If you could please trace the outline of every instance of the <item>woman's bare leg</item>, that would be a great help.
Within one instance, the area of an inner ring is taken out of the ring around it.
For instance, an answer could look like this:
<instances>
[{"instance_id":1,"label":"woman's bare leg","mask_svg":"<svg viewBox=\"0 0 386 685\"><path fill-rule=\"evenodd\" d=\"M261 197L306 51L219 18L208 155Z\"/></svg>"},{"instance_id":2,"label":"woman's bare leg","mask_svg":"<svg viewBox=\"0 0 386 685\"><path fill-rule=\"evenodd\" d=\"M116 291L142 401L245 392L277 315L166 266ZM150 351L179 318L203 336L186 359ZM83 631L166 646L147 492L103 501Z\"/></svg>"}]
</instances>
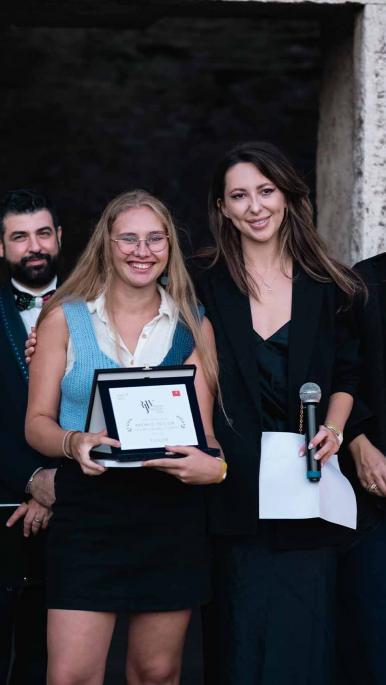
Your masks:
<instances>
[{"instance_id":1,"label":"woman's bare leg","mask_svg":"<svg viewBox=\"0 0 386 685\"><path fill-rule=\"evenodd\" d=\"M128 685L178 685L180 677L182 654L187 629L191 614L191 610L181 610L183 611L144 613L131 615L129 626L127 663L126 671Z\"/></svg>"},{"instance_id":2,"label":"woman's bare leg","mask_svg":"<svg viewBox=\"0 0 386 685\"><path fill-rule=\"evenodd\" d=\"M116 615L112 613L86 611L50 609L48 613L48 666L47 685L102 685L104 677L106 660L116 619Z\"/></svg>"}]
</instances>

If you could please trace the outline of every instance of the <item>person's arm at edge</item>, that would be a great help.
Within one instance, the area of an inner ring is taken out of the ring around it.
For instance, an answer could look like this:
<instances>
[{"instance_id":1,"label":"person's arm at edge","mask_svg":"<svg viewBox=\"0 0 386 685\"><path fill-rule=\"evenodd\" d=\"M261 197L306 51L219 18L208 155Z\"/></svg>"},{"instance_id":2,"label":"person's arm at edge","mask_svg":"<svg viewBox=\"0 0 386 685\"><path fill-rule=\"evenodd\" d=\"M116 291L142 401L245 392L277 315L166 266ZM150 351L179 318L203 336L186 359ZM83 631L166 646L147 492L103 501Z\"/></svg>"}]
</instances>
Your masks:
<instances>
[{"instance_id":1,"label":"person's arm at edge","mask_svg":"<svg viewBox=\"0 0 386 685\"><path fill-rule=\"evenodd\" d=\"M60 400L60 384L65 372L67 352L68 332L63 311L58 307L50 312L40 325L38 333L39 342L30 364L30 373L28 403L26 418L26 439L30 445L48 457L56 457L62 453L62 444L65 431L57 424L57 418Z\"/></svg>"},{"instance_id":2,"label":"person's arm at edge","mask_svg":"<svg viewBox=\"0 0 386 685\"><path fill-rule=\"evenodd\" d=\"M80 431L68 431L61 428L57 422L57 418L60 401L61 381L65 373L67 357L68 331L67 326L62 308L58 307L50 312L38 328L39 343L30 365L30 380L28 405L26 419L26 437L28 442L48 457L53 457L65 452L63 444L67 434L69 438L65 455L78 461L84 473L88 475L99 475L105 472L105 468L92 460L90 456L90 450L93 446L104 444L115 446L119 446L119 441L106 437L106 430L98 433L87 433Z\"/></svg>"}]
</instances>

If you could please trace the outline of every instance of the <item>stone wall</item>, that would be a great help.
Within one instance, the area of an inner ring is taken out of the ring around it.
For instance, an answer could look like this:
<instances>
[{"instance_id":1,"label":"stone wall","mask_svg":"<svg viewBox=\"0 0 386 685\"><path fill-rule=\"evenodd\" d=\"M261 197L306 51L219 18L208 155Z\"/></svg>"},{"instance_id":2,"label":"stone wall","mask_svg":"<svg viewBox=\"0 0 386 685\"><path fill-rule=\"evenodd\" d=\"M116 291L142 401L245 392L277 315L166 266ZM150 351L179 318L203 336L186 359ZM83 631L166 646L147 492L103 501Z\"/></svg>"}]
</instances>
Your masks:
<instances>
[{"instance_id":1,"label":"stone wall","mask_svg":"<svg viewBox=\"0 0 386 685\"><path fill-rule=\"evenodd\" d=\"M294 159L313 188L315 163L320 65L319 23L314 20L254 18L162 18L144 29L41 28L12 26L2 31L0 45L2 68L0 75L0 124L2 132L0 190L31 184L44 187L58 202L65 231L66 259L69 263L83 245L96 217L110 198L125 189L143 185L167 201L196 244L207 240L206 197L211 168L219 155L236 142L251 139L268 139L283 146Z\"/></svg>"},{"instance_id":2,"label":"stone wall","mask_svg":"<svg viewBox=\"0 0 386 685\"><path fill-rule=\"evenodd\" d=\"M322 81L317 172L319 228L336 255L350 264L386 250L386 3L369 2L352 17L352 22L331 26L326 53L323 58L324 72Z\"/></svg>"},{"instance_id":3,"label":"stone wall","mask_svg":"<svg viewBox=\"0 0 386 685\"><path fill-rule=\"evenodd\" d=\"M127 4L112 0L107 5L101 0L52 0L48 6L32 0L5 1L0 10L2 21L0 91L1 100L0 123L2 134L0 191L23 184L43 186L57 199L67 234L66 257L68 264L80 250L97 215L111 196L129 187L144 185L167 201L195 245L207 241L206 194L211 169L216 158L233 143L252 138L268 139L286 148L314 190L316 168L318 227L337 256L349 263L385 249L386 146L385 142L386 0L282 0L153 0ZM315 164L317 130L318 152Z\"/></svg>"}]
</instances>

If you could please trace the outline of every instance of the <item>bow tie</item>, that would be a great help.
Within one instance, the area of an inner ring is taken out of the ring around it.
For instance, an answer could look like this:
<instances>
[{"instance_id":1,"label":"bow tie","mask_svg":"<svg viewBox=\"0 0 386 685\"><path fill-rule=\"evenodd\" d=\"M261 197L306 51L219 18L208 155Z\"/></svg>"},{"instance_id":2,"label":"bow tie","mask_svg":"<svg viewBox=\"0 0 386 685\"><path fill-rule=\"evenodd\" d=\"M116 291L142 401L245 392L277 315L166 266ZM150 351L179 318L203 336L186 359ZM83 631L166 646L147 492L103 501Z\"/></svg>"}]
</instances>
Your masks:
<instances>
[{"instance_id":1,"label":"bow tie","mask_svg":"<svg viewBox=\"0 0 386 685\"><path fill-rule=\"evenodd\" d=\"M29 310L35 308L42 308L44 303L49 300L54 293L55 289L45 293L41 296L35 296L26 292L22 292L12 285L13 292L15 297L15 304L18 311L22 311Z\"/></svg>"}]
</instances>

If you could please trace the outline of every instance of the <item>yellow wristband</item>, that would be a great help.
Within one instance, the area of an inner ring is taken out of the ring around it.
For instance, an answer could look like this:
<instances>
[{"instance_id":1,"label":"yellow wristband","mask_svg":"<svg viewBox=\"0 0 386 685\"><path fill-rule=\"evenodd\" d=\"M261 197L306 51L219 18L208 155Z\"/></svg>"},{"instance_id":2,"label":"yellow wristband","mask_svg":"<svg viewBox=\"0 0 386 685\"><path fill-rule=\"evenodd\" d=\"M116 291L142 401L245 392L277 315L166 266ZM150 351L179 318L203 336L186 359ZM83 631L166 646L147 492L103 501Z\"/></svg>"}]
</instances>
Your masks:
<instances>
[{"instance_id":1,"label":"yellow wristband","mask_svg":"<svg viewBox=\"0 0 386 685\"><path fill-rule=\"evenodd\" d=\"M215 457L216 459L220 461L222 466L221 475L217 483L220 483L224 481L227 476L227 462L221 457Z\"/></svg>"}]
</instances>

